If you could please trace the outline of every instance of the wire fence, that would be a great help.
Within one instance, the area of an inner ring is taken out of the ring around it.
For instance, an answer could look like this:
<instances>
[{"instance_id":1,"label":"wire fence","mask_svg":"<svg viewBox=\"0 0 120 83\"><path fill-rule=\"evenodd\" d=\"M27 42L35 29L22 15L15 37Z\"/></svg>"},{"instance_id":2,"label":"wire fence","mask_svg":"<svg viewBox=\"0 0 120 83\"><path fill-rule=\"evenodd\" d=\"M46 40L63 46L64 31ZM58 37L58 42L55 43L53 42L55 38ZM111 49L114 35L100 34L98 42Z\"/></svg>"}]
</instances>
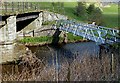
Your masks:
<instances>
[{"instance_id":1,"label":"wire fence","mask_svg":"<svg viewBox=\"0 0 120 83\"><path fill-rule=\"evenodd\" d=\"M52 5L52 3L38 2L3 2L1 3L0 4L0 14L5 15L16 14L29 12L33 11L31 12L37 12L45 10L49 11L48 10L50 11L57 12L62 12L63 8L62 6L61 8L61 4L59 5L58 3L57 6Z\"/></svg>"}]
</instances>

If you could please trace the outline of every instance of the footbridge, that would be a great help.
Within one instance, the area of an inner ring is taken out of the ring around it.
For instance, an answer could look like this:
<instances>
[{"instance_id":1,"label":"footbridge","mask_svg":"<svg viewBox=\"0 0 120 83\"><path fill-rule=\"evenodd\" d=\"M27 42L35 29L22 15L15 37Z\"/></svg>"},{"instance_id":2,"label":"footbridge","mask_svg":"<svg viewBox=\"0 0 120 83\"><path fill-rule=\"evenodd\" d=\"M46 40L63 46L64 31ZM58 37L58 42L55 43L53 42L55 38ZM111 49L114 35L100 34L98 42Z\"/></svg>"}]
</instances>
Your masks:
<instances>
[{"instance_id":1,"label":"footbridge","mask_svg":"<svg viewBox=\"0 0 120 83\"><path fill-rule=\"evenodd\" d=\"M0 44L8 42L12 42L22 35L22 36L27 33L30 35L30 33L33 33L33 37L36 30L36 33L40 33L43 31L51 30L60 30L56 31L56 35L58 33L60 36L60 33L59 32L60 31L70 32L74 34L74 35L81 36L86 39L91 40L100 44L110 44L120 42L120 31L116 29L109 28L101 26L94 25L90 24L80 23L70 20L67 20L67 17L63 15L59 15L61 14L46 11L48 7L45 7L41 4L43 3L35 3L37 4L26 2L5 2L0 4L0 11L2 11L2 14L0 14ZM43 22L50 21L54 21L57 20L55 26L54 24L52 29L48 28L47 29L43 28L42 27ZM56 37L57 38L58 36L56 36Z\"/></svg>"},{"instance_id":2,"label":"footbridge","mask_svg":"<svg viewBox=\"0 0 120 83\"><path fill-rule=\"evenodd\" d=\"M119 30L105 27L101 26L99 26L91 24L80 23L70 20L60 20L62 21L57 21L56 27L55 25L54 28L57 28L55 27L59 28L60 31L70 32L74 34L74 35L81 36L86 39L91 40L99 44L111 44L120 42L120 33L119 35L120 31Z\"/></svg>"}]
</instances>

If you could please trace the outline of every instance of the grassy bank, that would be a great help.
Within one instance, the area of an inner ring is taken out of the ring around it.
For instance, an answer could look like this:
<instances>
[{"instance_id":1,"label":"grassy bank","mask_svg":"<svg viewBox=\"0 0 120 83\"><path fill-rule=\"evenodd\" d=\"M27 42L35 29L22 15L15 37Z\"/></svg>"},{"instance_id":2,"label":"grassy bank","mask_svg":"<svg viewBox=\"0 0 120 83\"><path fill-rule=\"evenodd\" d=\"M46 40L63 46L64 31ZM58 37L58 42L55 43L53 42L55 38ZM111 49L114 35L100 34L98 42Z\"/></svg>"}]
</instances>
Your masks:
<instances>
[{"instance_id":1,"label":"grassy bank","mask_svg":"<svg viewBox=\"0 0 120 83\"><path fill-rule=\"evenodd\" d=\"M39 37L26 37L18 41L21 43L28 44L41 44L39 43L44 44L48 44L52 43L53 37L51 36L43 36ZM76 36L71 33L67 33L67 36L68 42L74 42L83 40L83 38L79 36ZM59 42L60 43L62 43L64 38L60 37Z\"/></svg>"},{"instance_id":2,"label":"grassy bank","mask_svg":"<svg viewBox=\"0 0 120 83\"><path fill-rule=\"evenodd\" d=\"M23 39L19 40L19 42L24 43L33 43L31 44L39 43L48 42L52 42L52 37L44 36L40 36L42 37L26 37Z\"/></svg>"},{"instance_id":3,"label":"grassy bank","mask_svg":"<svg viewBox=\"0 0 120 83\"><path fill-rule=\"evenodd\" d=\"M74 35L72 33L68 33L67 35L68 39L68 42L73 42L83 40L83 37Z\"/></svg>"}]
</instances>

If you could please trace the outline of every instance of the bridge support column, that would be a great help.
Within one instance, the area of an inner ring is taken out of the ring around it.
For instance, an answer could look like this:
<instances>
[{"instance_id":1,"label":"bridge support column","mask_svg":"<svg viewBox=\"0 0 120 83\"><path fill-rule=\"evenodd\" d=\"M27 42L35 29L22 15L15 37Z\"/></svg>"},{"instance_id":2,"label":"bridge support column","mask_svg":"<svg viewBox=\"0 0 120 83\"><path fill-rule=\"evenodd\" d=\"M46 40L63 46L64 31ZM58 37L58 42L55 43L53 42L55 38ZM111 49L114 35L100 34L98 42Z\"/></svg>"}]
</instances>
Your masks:
<instances>
[{"instance_id":1,"label":"bridge support column","mask_svg":"<svg viewBox=\"0 0 120 83\"><path fill-rule=\"evenodd\" d=\"M67 33L62 34L64 35L63 43L67 43L68 42Z\"/></svg>"},{"instance_id":2,"label":"bridge support column","mask_svg":"<svg viewBox=\"0 0 120 83\"><path fill-rule=\"evenodd\" d=\"M36 28L40 28L42 25L43 16L42 18L43 15L42 11L40 14L39 12L39 17L37 18L35 22L36 24Z\"/></svg>"},{"instance_id":3,"label":"bridge support column","mask_svg":"<svg viewBox=\"0 0 120 83\"><path fill-rule=\"evenodd\" d=\"M13 43L13 42L16 38L16 16L9 16L11 17L7 18L6 23L6 25L1 28L0 29L0 42L2 42L4 44L9 43Z\"/></svg>"},{"instance_id":4,"label":"bridge support column","mask_svg":"<svg viewBox=\"0 0 120 83\"><path fill-rule=\"evenodd\" d=\"M7 20L7 34L8 32L7 41L9 42L13 42L16 38L16 16L10 16Z\"/></svg>"},{"instance_id":5,"label":"bridge support column","mask_svg":"<svg viewBox=\"0 0 120 83\"><path fill-rule=\"evenodd\" d=\"M59 36L61 32L61 30L60 32L58 28L57 28L53 36L52 44L55 45L57 45L59 41Z\"/></svg>"}]
</instances>

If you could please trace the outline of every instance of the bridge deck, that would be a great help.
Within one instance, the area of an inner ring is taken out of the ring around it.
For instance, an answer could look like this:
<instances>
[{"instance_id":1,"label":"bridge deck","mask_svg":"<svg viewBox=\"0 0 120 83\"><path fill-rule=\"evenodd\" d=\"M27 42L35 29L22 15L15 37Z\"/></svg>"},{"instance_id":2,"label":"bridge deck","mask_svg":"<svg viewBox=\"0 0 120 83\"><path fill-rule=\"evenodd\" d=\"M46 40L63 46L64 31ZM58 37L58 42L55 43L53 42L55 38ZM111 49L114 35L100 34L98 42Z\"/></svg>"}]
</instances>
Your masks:
<instances>
[{"instance_id":1,"label":"bridge deck","mask_svg":"<svg viewBox=\"0 0 120 83\"><path fill-rule=\"evenodd\" d=\"M96 42L101 44L105 44L106 43L111 44L116 42L120 42L120 38L119 33L120 31L116 29L108 28L106 27L93 25L91 24L77 23L73 21L69 20L62 20L64 21L59 21L57 24L58 27L59 25L59 29L62 31L70 32L74 34L75 35L82 36L82 37Z\"/></svg>"}]
</instances>

